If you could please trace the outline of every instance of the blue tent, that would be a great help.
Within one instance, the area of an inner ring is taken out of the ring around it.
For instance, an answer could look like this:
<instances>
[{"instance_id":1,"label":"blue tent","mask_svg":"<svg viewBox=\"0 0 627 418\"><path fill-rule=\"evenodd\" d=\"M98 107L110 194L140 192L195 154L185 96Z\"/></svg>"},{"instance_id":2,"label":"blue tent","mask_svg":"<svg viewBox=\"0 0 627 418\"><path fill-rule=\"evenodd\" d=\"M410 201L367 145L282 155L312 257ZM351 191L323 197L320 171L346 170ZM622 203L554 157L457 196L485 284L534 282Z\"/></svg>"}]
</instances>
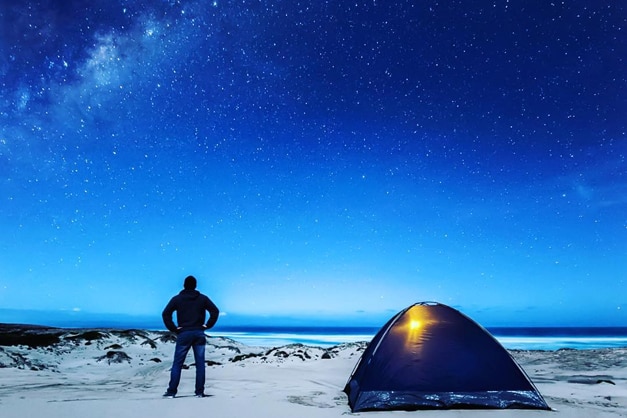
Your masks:
<instances>
[{"instance_id":1,"label":"blue tent","mask_svg":"<svg viewBox=\"0 0 627 418\"><path fill-rule=\"evenodd\" d=\"M395 316L375 335L355 367L345 388L353 412L373 410L402 410L468 408L503 408L550 409L526 374L511 356L489 332L459 311L442 304L427 302L412 305Z\"/></svg>"}]
</instances>

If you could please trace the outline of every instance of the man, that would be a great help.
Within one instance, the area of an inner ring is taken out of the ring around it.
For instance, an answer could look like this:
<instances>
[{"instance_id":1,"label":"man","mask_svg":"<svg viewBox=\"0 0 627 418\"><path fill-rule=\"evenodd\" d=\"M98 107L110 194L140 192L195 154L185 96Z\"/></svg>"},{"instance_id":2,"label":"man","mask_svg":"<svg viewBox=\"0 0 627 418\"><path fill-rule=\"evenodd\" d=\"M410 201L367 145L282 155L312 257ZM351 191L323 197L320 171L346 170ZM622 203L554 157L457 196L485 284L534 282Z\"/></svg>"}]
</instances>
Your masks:
<instances>
[{"instance_id":1,"label":"man","mask_svg":"<svg viewBox=\"0 0 627 418\"><path fill-rule=\"evenodd\" d=\"M172 398L176 395L181 375L181 371L188 352L192 347L194 356L196 373L195 388L195 397L204 397L205 371L205 349L206 339L204 331L213 327L218 319L219 311L215 304L205 295L196 290L197 282L195 276L187 276L184 281L184 289L169 301L162 314L163 321L167 329L177 334L176 344L168 389L163 396ZM174 324L172 317L174 310L176 312L178 326ZM209 311L209 319L205 323L206 311Z\"/></svg>"}]
</instances>

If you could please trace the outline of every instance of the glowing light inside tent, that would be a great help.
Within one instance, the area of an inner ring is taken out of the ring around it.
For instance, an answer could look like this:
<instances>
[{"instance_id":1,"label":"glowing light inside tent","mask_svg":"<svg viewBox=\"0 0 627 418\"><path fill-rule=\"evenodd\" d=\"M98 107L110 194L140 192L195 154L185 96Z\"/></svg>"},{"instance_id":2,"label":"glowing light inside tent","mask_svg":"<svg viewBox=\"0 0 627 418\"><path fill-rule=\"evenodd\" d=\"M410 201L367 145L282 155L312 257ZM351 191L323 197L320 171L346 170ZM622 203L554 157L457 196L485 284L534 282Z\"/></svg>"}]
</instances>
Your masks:
<instances>
[{"instance_id":1,"label":"glowing light inside tent","mask_svg":"<svg viewBox=\"0 0 627 418\"><path fill-rule=\"evenodd\" d=\"M430 327L437 321L432 317L424 306L416 305L407 311L398 323L398 327L395 331L402 335L405 342L405 347L415 354L420 350L423 340Z\"/></svg>"}]
</instances>

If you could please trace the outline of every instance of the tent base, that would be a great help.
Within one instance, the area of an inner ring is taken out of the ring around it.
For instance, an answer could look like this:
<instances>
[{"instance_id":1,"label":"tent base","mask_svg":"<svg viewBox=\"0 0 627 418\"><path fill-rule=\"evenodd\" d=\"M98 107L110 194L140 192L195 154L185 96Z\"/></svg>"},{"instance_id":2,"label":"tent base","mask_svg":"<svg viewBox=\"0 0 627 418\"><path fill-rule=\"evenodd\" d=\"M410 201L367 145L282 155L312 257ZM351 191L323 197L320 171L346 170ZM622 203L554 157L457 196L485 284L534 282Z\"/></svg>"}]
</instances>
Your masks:
<instances>
[{"instance_id":1,"label":"tent base","mask_svg":"<svg viewBox=\"0 0 627 418\"><path fill-rule=\"evenodd\" d=\"M439 392L435 393L404 391L362 391L351 407L352 412L384 410L406 410L439 409L532 409L551 410L539 393L532 391L494 391L472 392Z\"/></svg>"}]
</instances>

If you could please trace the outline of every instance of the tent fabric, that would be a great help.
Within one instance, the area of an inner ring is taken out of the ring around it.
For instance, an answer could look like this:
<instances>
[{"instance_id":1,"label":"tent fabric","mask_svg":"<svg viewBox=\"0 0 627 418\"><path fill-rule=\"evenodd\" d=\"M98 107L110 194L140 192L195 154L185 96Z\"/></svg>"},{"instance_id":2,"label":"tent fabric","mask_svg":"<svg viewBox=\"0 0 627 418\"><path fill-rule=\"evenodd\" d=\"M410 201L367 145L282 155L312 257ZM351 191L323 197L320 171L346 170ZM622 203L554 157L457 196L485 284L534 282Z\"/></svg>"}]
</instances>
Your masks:
<instances>
[{"instance_id":1,"label":"tent fabric","mask_svg":"<svg viewBox=\"0 0 627 418\"><path fill-rule=\"evenodd\" d=\"M348 394L349 405L353 412L373 410L401 410L467 408L511 408L550 409L526 374L499 342L485 329L459 311L439 303L424 302L410 306L389 320L374 337L359 360L344 390Z\"/></svg>"}]
</instances>

